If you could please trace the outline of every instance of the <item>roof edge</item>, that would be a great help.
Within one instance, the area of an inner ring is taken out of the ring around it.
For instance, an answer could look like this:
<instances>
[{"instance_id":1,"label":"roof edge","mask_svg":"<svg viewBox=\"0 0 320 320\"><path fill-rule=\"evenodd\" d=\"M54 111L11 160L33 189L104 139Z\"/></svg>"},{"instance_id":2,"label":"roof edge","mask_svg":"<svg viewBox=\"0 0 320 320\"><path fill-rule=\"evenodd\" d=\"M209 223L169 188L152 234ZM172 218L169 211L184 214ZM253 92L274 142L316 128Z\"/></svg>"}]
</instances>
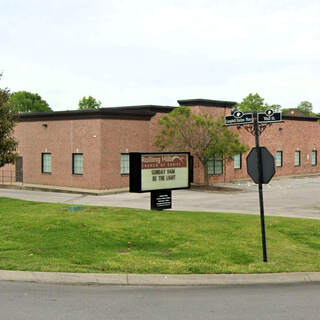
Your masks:
<instances>
[{"instance_id":1,"label":"roof edge","mask_svg":"<svg viewBox=\"0 0 320 320\"><path fill-rule=\"evenodd\" d=\"M282 119L284 120L288 120L305 121L311 121L315 122L319 120L320 120L320 117L306 116L299 116L289 115L285 114L287 115L282 115Z\"/></svg>"},{"instance_id":2,"label":"roof edge","mask_svg":"<svg viewBox=\"0 0 320 320\"><path fill-rule=\"evenodd\" d=\"M237 103L238 102L230 101L217 100L205 99L185 99L183 100L177 100L180 106L190 106L190 107L194 106L198 106L217 107L231 108L234 107Z\"/></svg>"},{"instance_id":3,"label":"roof edge","mask_svg":"<svg viewBox=\"0 0 320 320\"><path fill-rule=\"evenodd\" d=\"M132 119L136 118L141 119L149 119L157 113L167 113L171 111L176 107L171 106L149 105L138 105L134 106L129 106L109 107L96 109L76 110L59 111L41 112L37 112L23 113L19 114L19 121L54 120L76 119L95 118L115 118Z\"/></svg>"}]
</instances>

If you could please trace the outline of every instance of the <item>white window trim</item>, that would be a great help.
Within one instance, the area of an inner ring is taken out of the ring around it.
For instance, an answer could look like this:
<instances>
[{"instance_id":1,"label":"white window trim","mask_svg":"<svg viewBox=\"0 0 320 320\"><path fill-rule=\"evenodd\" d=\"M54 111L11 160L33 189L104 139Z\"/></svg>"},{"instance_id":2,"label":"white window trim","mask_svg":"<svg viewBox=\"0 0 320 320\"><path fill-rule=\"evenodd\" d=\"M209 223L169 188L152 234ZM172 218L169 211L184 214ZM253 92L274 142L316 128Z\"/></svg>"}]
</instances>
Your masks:
<instances>
[{"instance_id":1,"label":"white window trim","mask_svg":"<svg viewBox=\"0 0 320 320\"><path fill-rule=\"evenodd\" d=\"M121 153L120 164L120 173L121 175L130 174L130 169L129 154L127 153Z\"/></svg>"},{"instance_id":2,"label":"white window trim","mask_svg":"<svg viewBox=\"0 0 320 320\"><path fill-rule=\"evenodd\" d=\"M72 174L77 175L83 175L84 172L83 167L83 153L73 153L72 156ZM76 159L79 156L81 160L82 161L80 161ZM82 165L79 165L80 164Z\"/></svg>"},{"instance_id":3,"label":"white window trim","mask_svg":"<svg viewBox=\"0 0 320 320\"><path fill-rule=\"evenodd\" d=\"M242 169L242 154L240 153L238 154L237 154L233 157L234 165L234 169ZM236 157L238 157L238 160L235 160Z\"/></svg>"},{"instance_id":4,"label":"white window trim","mask_svg":"<svg viewBox=\"0 0 320 320\"><path fill-rule=\"evenodd\" d=\"M41 154L41 162L42 160L41 167L42 173L52 173L52 158L51 153L47 152L45 152Z\"/></svg>"}]
</instances>

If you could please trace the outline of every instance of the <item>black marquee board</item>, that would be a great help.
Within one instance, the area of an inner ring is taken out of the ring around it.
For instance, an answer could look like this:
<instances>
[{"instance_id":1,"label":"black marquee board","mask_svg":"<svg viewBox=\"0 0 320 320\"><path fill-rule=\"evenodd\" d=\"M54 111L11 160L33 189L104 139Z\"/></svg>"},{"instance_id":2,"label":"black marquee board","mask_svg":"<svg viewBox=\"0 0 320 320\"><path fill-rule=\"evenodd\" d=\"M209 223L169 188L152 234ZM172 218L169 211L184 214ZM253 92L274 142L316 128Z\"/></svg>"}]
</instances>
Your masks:
<instances>
[{"instance_id":1,"label":"black marquee board","mask_svg":"<svg viewBox=\"0 0 320 320\"><path fill-rule=\"evenodd\" d=\"M193 178L193 160L189 152L170 152L142 153L134 152L129 154L130 169L129 186L129 191L138 193L145 192L150 192L156 190L168 190L189 189ZM147 178L145 173L149 173Z\"/></svg>"},{"instance_id":2,"label":"black marquee board","mask_svg":"<svg viewBox=\"0 0 320 320\"><path fill-rule=\"evenodd\" d=\"M193 180L193 157L191 157L189 152L138 153L129 153L130 171L129 188L130 192L151 192L151 210L155 210L172 209L172 190L185 189L190 188L190 184Z\"/></svg>"}]
</instances>

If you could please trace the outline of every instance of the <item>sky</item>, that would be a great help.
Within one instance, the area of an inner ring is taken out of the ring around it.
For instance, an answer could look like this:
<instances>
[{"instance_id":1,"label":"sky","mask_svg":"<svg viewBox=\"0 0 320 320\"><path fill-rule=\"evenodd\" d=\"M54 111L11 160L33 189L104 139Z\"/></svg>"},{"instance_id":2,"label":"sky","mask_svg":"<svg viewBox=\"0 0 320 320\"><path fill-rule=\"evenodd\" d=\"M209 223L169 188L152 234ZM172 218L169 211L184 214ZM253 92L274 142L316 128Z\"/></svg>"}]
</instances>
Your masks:
<instances>
[{"instance_id":1,"label":"sky","mask_svg":"<svg viewBox=\"0 0 320 320\"><path fill-rule=\"evenodd\" d=\"M61 0L0 0L0 71L4 71L0 83L1 88L8 87L12 92L24 90L39 94L55 111L77 109L79 100L84 96L92 96L101 101L103 107L108 107L151 104L177 106L177 100L198 98L241 102L249 93L258 93L269 104L279 104L284 108L295 108L302 100L313 103L313 111L320 112L320 0L209 0Z\"/></svg>"}]
</instances>

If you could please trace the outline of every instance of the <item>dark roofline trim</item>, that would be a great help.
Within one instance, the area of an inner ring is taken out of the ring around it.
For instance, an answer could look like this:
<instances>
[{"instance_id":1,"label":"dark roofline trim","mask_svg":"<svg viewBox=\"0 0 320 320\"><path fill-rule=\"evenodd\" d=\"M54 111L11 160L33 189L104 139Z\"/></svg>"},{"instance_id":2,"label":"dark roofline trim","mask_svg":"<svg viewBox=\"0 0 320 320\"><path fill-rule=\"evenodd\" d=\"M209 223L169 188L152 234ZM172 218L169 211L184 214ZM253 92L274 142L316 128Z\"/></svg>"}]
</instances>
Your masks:
<instances>
[{"instance_id":1,"label":"dark roofline trim","mask_svg":"<svg viewBox=\"0 0 320 320\"><path fill-rule=\"evenodd\" d=\"M237 103L238 102L228 101L215 100L205 99L187 99L185 100L177 100L180 106L190 106L190 107L195 106L199 106L218 107L231 108L235 106Z\"/></svg>"},{"instance_id":2,"label":"dark roofline trim","mask_svg":"<svg viewBox=\"0 0 320 320\"><path fill-rule=\"evenodd\" d=\"M315 122L319 120L320 120L320 117L301 116L287 115L282 115L282 119L284 120L288 120L303 121L308 121Z\"/></svg>"},{"instance_id":3,"label":"dark roofline trim","mask_svg":"<svg viewBox=\"0 0 320 320\"><path fill-rule=\"evenodd\" d=\"M172 106L168 106L150 105L139 105L137 106L123 106L113 108L119 110L125 110L123 109L130 110L147 110L149 111L159 113L157 112L163 113L167 113L178 107ZM111 109L109 108L104 108L107 109Z\"/></svg>"},{"instance_id":4,"label":"dark roofline trim","mask_svg":"<svg viewBox=\"0 0 320 320\"><path fill-rule=\"evenodd\" d=\"M106 111L100 110L84 110L78 111L62 111L50 112L28 113L24 113L19 115L19 122L32 121L39 121L62 120L67 120L90 119L101 119L106 118L113 119L136 120L150 120L151 117L155 115L155 112L135 110L130 111L124 110L120 111L110 110Z\"/></svg>"},{"instance_id":5,"label":"dark roofline trim","mask_svg":"<svg viewBox=\"0 0 320 320\"><path fill-rule=\"evenodd\" d=\"M142 105L138 106L131 106L117 107L103 108L92 110L82 110L60 111L47 112L27 113L23 113L19 115L19 122L32 121L68 120L83 119L101 119L106 118L113 119L136 120L149 120L157 113L168 113L177 107L168 106L146 105ZM178 100L179 104L186 106L189 101L190 106L200 105L200 106L223 107L229 107L234 106L235 102L231 102L200 99L192 99L194 100ZM314 122L319 120L320 117L286 115L282 115L283 120L310 121ZM205 101L209 101L206 106ZM217 104L221 102L221 106ZM229 102L229 106L225 105Z\"/></svg>"},{"instance_id":6,"label":"dark roofline trim","mask_svg":"<svg viewBox=\"0 0 320 320\"><path fill-rule=\"evenodd\" d=\"M101 118L132 120L148 120L152 117L157 113L167 113L176 107L165 106L147 105L142 105L140 106L132 106L103 108L91 110L82 110L60 111L47 112L27 113L23 113L19 115L19 122L32 121L39 121L62 120L89 119L103 119Z\"/></svg>"}]
</instances>

